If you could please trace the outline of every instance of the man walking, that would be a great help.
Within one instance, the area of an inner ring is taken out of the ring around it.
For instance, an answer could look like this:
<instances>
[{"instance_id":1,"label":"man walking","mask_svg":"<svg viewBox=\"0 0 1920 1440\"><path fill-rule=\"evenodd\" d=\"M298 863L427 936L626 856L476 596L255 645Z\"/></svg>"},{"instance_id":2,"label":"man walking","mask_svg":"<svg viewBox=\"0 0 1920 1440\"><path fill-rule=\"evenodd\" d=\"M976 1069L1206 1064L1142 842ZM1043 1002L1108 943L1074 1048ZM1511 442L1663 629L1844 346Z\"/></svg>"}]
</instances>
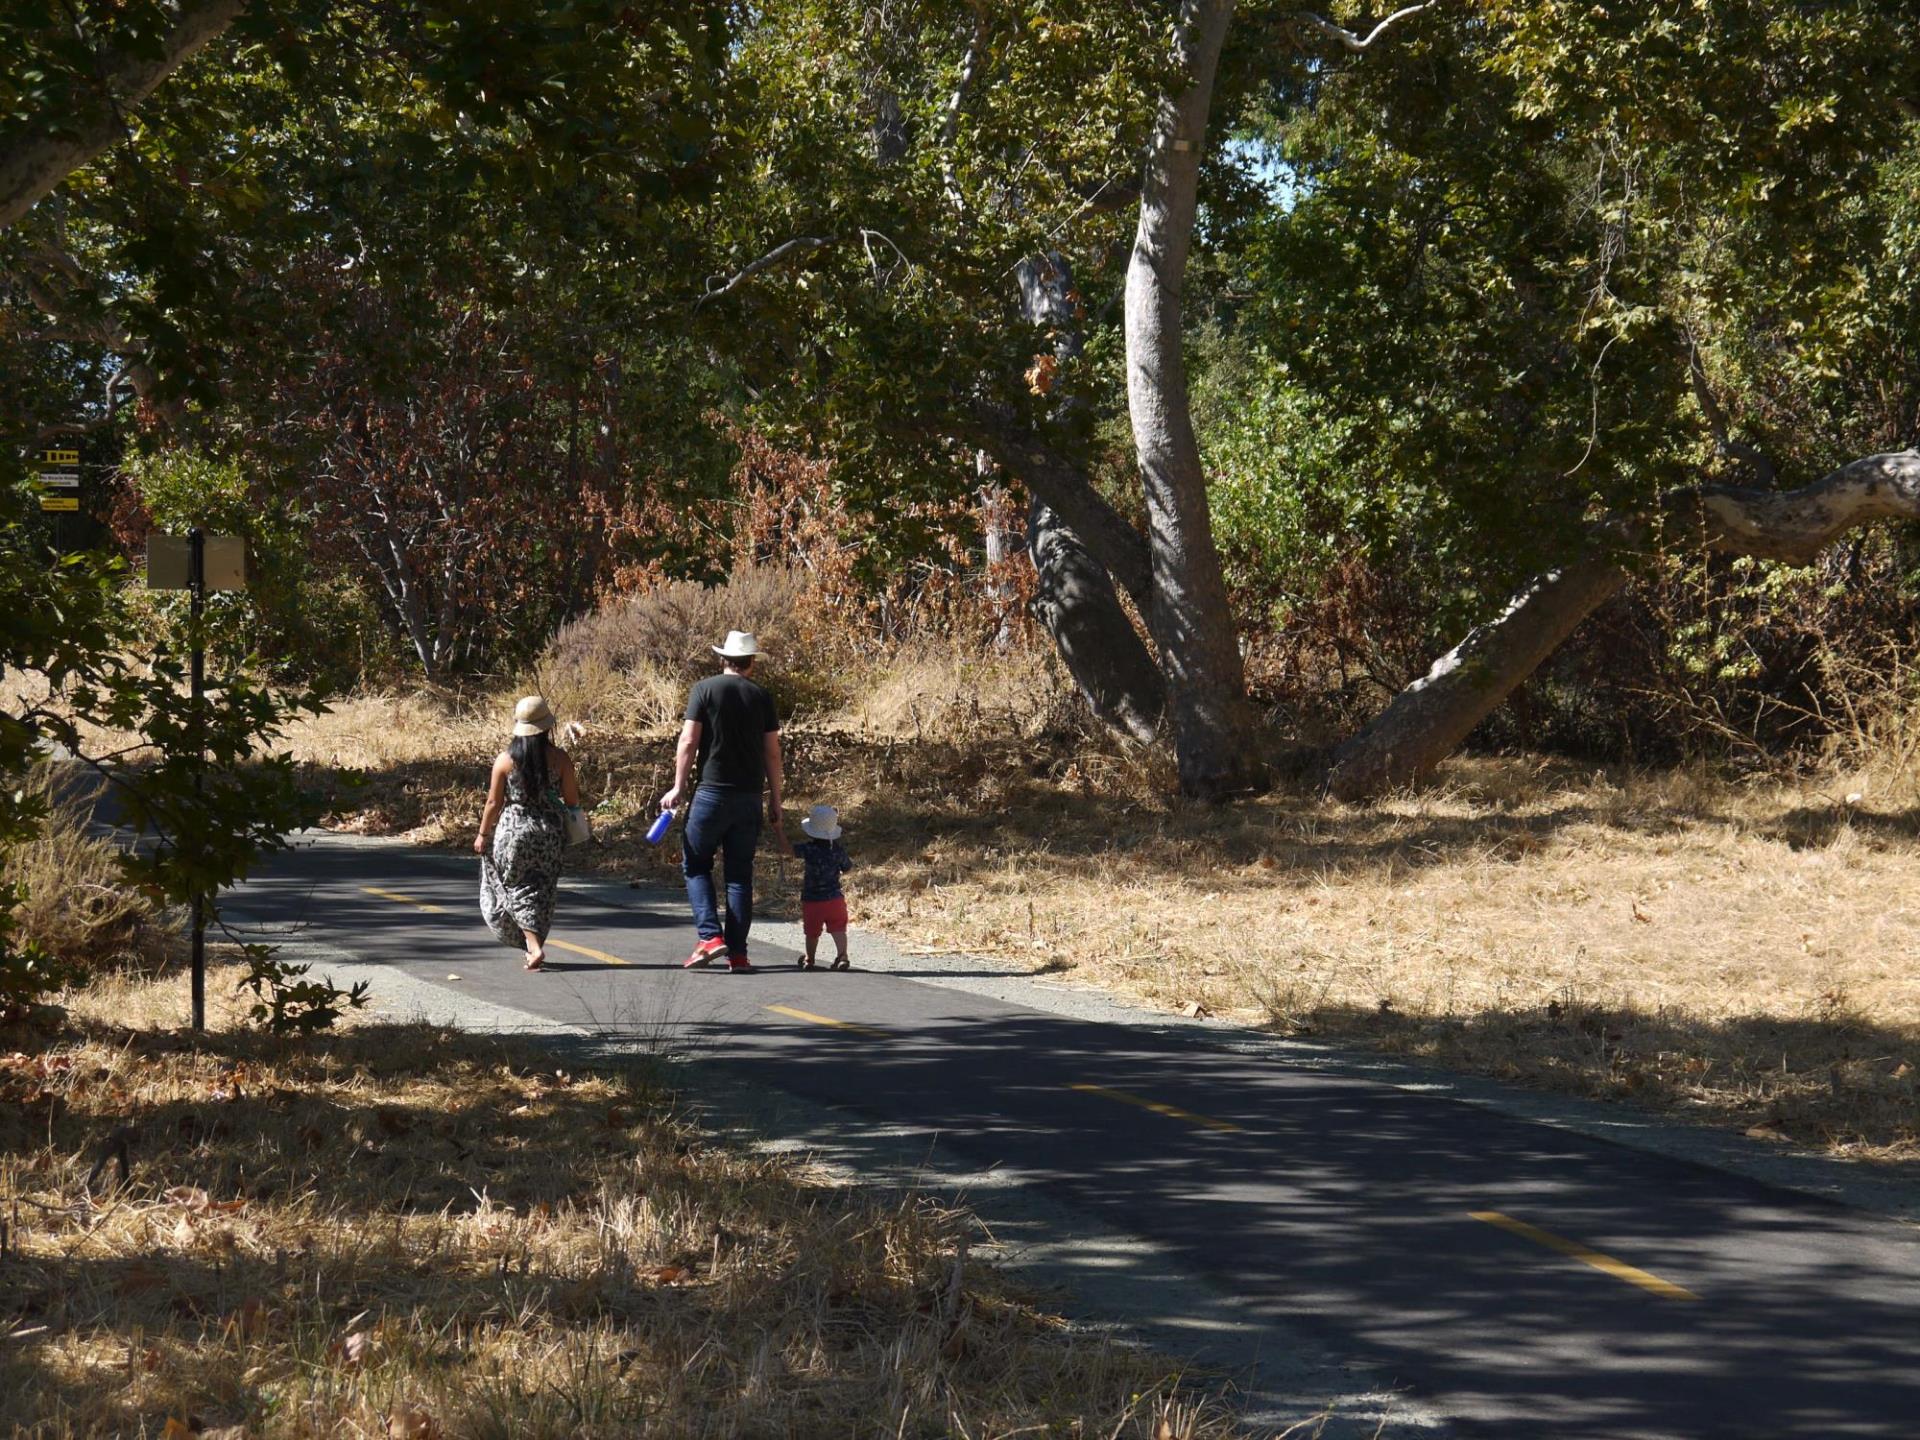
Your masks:
<instances>
[{"instance_id":1,"label":"man walking","mask_svg":"<svg viewBox=\"0 0 1920 1440\"><path fill-rule=\"evenodd\" d=\"M722 646L709 647L722 659L722 673L697 683L690 693L676 753L675 784L660 802L664 811L677 808L697 767L699 776L683 831L683 865L698 941L684 967L704 966L725 954L732 972L750 971L747 943L752 916L753 864L761 827L760 796L767 789L767 811L783 852L788 849L781 810L783 775L778 721L771 695L749 677L759 650L750 632L732 631ZM724 852L725 918L721 920L712 875L715 851Z\"/></svg>"}]
</instances>

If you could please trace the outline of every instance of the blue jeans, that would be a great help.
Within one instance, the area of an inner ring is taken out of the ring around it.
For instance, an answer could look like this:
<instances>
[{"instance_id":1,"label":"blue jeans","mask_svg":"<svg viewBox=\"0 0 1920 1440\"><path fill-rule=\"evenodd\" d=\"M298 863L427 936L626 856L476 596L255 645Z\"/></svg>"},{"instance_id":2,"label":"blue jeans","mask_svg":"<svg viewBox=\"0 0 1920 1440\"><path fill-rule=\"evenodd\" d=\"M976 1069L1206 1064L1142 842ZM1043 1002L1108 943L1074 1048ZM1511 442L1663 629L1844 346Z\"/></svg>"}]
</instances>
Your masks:
<instances>
[{"instance_id":1,"label":"blue jeans","mask_svg":"<svg viewBox=\"0 0 1920 1440\"><path fill-rule=\"evenodd\" d=\"M753 864L761 827L761 794L701 787L695 791L683 832L683 863L688 896L699 938L704 940L724 934L729 956L745 956L752 917ZM726 912L723 926L718 910L712 871L716 851L724 851L723 871L726 888Z\"/></svg>"}]
</instances>

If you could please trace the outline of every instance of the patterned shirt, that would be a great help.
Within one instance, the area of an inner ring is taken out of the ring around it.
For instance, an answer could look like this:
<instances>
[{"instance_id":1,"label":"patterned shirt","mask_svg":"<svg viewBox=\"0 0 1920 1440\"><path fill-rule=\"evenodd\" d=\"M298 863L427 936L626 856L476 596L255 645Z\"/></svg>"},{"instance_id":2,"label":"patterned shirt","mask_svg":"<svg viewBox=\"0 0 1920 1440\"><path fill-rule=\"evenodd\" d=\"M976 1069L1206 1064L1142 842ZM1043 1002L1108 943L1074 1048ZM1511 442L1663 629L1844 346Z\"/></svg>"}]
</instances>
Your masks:
<instances>
[{"instance_id":1,"label":"patterned shirt","mask_svg":"<svg viewBox=\"0 0 1920 1440\"><path fill-rule=\"evenodd\" d=\"M823 901L844 898L839 876L852 869L850 857L840 841L810 839L793 845L793 853L804 861L804 873L801 895L802 901Z\"/></svg>"}]
</instances>

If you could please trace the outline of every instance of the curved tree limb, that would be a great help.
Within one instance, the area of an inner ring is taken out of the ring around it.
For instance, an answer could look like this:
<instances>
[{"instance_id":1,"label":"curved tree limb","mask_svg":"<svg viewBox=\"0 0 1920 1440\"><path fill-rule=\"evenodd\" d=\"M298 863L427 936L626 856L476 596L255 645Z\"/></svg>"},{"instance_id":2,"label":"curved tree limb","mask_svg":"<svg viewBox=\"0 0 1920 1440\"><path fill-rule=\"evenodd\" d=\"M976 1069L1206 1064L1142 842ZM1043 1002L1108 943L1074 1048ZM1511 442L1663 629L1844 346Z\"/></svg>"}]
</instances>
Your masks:
<instances>
[{"instance_id":1,"label":"curved tree limb","mask_svg":"<svg viewBox=\"0 0 1920 1440\"><path fill-rule=\"evenodd\" d=\"M1811 563L1826 546L1857 526L1882 519L1920 519L1920 450L1876 454L1850 462L1817 481L1795 490L1775 491L1752 487L1714 486L1679 493L1666 504L1671 513L1697 507L1707 549L1802 565Z\"/></svg>"},{"instance_id":2,"label":"curved tree limb","mask_svg":"<svg viewBox=\"0 0 1920 1440\"><path fill-rule=\"evenodd\" d=\"M116 407L115 397L122 384L130 384L137 395L167 421L177 421L185 411L181 397L167 392L144 347L125 323L84 293L91 288L91 279L71 256L49 243L32 253L16 274L29 301L60 328L64 336L100 346L123 361L108 384L108 411Z\"/></svg>"},{"instance_id":3,"label":"curved tree limb","mask_svg":"<svg viewBox=\"0 0 1920 1440\"><path fill-rule=\"evenodd\" d=\"M1364 37L1355 31L1346 29L1312 12L1299 12L1295 18L1301 23L1338 42L1351 53L1361 53L1368 49L1392 26L1431 7L1433 0L1423 0L1423 3L1406 6L1391 13L1374 25Z\"/></svg>"},{"instance_id":4,"label":"curved tree limb","mask_svg":"<svg viewBox=\"0 0 1920 1440\"><path fill-rule=\"evenodd\" d=\"M177 0L170 6L176 22L154 49L100 56L100 81L106 103L99 114L76 120L72 115L56 117L67 128L56 131L50 126L0 156L0 231L10 227L75 170L99 156L126 135L123 110L144 100L185 61L228 28L246 7L247 0Z\"/></svg>"},{"instance_id":5,"label":"curved tree limb","mask_svg":"<svg viewBox=\"0 0 1920 1440\"><path fill-rule=\"evenodd\" d=\"M705 290L695 301L695 309L710 301L727 295L759 274L777 264L792 254L810 252L835 243L838 236L798 236L781 244L729 277L713 276L708 278Z\"/></svg>"},{"instance_id":6,"label":"curved tree limb","mask_svg":"<svg viewBox=\"0 0 1920 1440\"><path fill-rule=\"evenodd\" d=\"M1425 776L1444 759L1566 639L1577 625L1628 582L1630 575L1621 546L1637 541L1644 527L1616 520L1594 527L1588 555L1523 585L1499 617L1478 627L1391 701L1384 711L1337 751L1327 778L1328 792L1343 800L1363 800ZM1660 510L1671 519L1694 525L1705 550L1807 565L1829 544L1858 526L1884 519L1920 519L1920 451L1910 450L1860 458L1797 490L1777 491L1749 487L1709 486L1677 491L1664 499Z\"/></svg>"}]
</instances>

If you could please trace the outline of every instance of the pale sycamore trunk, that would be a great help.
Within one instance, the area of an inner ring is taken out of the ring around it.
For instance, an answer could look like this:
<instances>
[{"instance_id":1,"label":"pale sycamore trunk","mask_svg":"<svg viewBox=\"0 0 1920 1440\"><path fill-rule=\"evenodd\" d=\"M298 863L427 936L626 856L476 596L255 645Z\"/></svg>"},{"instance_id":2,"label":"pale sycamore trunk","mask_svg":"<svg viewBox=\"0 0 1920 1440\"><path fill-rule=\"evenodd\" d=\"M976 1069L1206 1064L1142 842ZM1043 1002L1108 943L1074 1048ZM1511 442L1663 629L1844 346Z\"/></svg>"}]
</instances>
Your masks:
<instances>
[{"instance_id":1,"label":"pale sycamore trunk","mask_svg":"<svg viewBox=\"0 0 1920 1440\"><path fill-rule=\"evenodd\" d=\"M1182 291L1196 210L1198 176L1214 82L1233 7L1232 0L1185 0L1176 36L1177 60L1187 88L1162 98L1151 134L1136 237L1126 279L1125 320L1129 410L1147 508L1152 590L1147 619L1167 686L1172 733L1181 787L1187 794L1212 796L1244 788L1255 771L1237 635L1211 527L1207 488L1191 418L1182 347Z\"/></svg>"}]
</instances>

